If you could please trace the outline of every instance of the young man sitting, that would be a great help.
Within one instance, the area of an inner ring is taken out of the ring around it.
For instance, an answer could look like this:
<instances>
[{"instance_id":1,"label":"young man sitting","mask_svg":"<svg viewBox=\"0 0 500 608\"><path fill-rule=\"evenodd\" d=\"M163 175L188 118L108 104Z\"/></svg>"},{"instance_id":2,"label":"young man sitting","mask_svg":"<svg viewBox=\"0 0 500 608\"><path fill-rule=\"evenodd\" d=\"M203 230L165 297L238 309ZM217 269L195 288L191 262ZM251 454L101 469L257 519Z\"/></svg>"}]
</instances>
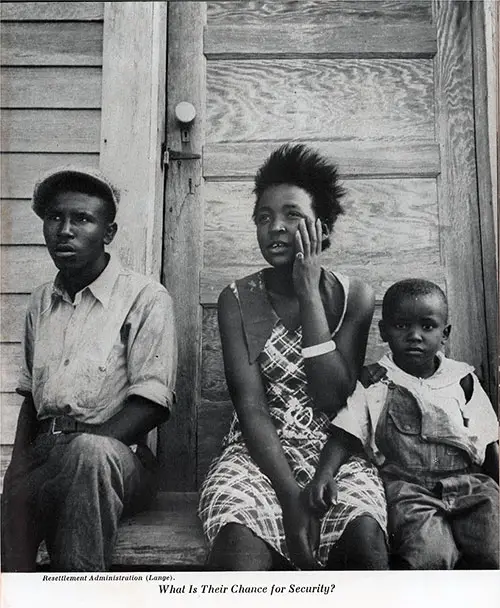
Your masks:
<instances>
[{"instance_id":1,"label":"young man sitting","mask_svg":"<svg viewBox=\"0 0 500 608\"><path fill-rule=\"evenodd\" d=\"M119 198L115 188L98 171L69 168L54 171L35 185L32 202L34 211L43 221L43 232L49 254L59 271L54 282L43 284L33 292L26 313L22 370L17 391L24 396L18 422L11 462L5 477L2 501L2 569L7 572L35 571L38 546L45 539L53 570L61 571L102 571L110 568L119 520L123 514L145 508L154 494L157 461L144 444L146 434L168 418L173 401L177 362L177 348L172 299L162 285L148 277L122 268L116 257L104 251L116 234L115 216Z\"/></svg>"}]
</instances>

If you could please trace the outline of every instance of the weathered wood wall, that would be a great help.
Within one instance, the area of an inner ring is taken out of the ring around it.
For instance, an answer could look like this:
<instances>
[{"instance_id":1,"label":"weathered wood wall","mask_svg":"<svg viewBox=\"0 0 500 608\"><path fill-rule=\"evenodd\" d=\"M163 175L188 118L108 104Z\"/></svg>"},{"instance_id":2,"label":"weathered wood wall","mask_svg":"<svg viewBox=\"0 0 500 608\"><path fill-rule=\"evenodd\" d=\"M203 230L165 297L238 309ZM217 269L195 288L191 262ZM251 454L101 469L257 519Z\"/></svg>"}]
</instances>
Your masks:
<instances>
[{"instance_id":1,"label":"weathered wood wall","mask_svg":"<svg viewBox=\"0 0 500 608\"><path fill-rule=\"evenodd\" d=\"M1 422L0 473L2 477L9 460L21 398L15 392L21 356L21 333L28 295L36 285L53 277L54 267L44 247L41 222L31 210L30 199L34 182L41 173L60 165L99 166L101 106L103 22L104 2L3 2L0 6L2 24L1 73L2 140L1 145L1 286L0 290L1 322Z\"/></svg>"},{"instance_id":2,"label":"weathered wood wall","mask_svg":"<svg viewBox=\"0 0 500 608\"><path fill-rule=\"evenodd\" d=\"M224 379L215 307L218 293L231 281L263 266L251 220L253 174L269 153L284 141L307 141L337 162L347 191L346 214L336 223L332 248L324 254L325 265L365 280L376 289L377 303L366 359L373 362L384 350L377 332L381 298L388 285L406 276L421 276L438 282L448 293L453 326L450 353L475 365L486 383L490 383L486 333L485 270L491 271L481 249L475 137L474 83L472 57L472 4L454 1L380 2L306 0L299 2L225 2L189 3L190 17L183 26L183 3L173 3L179 27L169 30L169 43L175 51L177 73L169 74L169 90L181 85L187 100L201 108L201 122L196 122L196 151L202 146L203 159L171 170L180 186L167 195L167 207L175 210L166 227L167 252L177 251L176 268L189 267L189 298L181 288L176 296L184 305L180 313L188 336L201 336L201 351L195 343L181 355L181 384L188 397L177 415L175 431L165 437L175 488L186 489L199 485L232 412ZM194 249L178 235L189 217L196 235ZM196 442L196 475L185 457L185 447ZM196 39L185 48L182 41L203 27L203 48ZM197 274L200 278L197 301L192 292ZM188 176L196 186L192 196L187 188Z\"/></svg>"}]
</instances>

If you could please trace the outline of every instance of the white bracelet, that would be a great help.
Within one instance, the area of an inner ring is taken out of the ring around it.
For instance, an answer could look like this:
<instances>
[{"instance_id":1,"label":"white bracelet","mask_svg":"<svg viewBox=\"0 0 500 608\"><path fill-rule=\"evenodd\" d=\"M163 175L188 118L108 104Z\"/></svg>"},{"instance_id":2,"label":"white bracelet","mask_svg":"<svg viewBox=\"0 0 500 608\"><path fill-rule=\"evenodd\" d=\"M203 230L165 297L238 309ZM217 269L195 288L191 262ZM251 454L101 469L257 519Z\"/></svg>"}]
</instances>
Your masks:
<instances>
[{"instance_id":1,"label":"white bracelet","mask_svg":"<svg viewBox=\"0 0 500 608\"><path fill-rule=\"evenodd\" d=\"M302 348L302 358L312 358L324 354L335 351L336 347L334 340L329 340L329 341L311 346Z\"/></svg>"}]
</instances>

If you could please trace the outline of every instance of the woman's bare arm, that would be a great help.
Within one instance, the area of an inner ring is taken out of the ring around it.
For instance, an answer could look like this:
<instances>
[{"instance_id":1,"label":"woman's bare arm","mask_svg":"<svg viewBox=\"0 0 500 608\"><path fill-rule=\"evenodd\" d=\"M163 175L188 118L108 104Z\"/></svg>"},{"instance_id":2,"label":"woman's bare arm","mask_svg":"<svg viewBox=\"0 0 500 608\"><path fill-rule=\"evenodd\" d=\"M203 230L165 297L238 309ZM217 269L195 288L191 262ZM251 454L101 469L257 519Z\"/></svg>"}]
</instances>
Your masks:
<instances>
[{"instance_id":1,"label":"woman's bare arm","mask_svg":"<svg viewBox=\"0 0 500 608\"><path fill-rule=\"evenodd\" d=\"M308 516L300 503L300 489L295 480L269 412L266 398L258 364L249 362L238 303L233 293L227 287L220 295L218 305L218 316L227 385L236 411L246 445L253 460L270 481L282 508L287 539L291 553L295 555L295 563L300 567L311 567L315 565L307 537Z\"/></svg>"},{"instance_id":2,"label":"woman's bare arm","mask_svg":"<svg viewBox=\"0 0 500 608\"><path fill-rule=\"evenodd\" d=\"M329 413L336 413L344 406L347 398L353 391L364 361L369 328L371 323L374 307L374 295L372 289L360 281L352 280L350 287L346 313L341 327L335 337L336 351L305 359L305 368L308 380L308 389L316 408ZM298 250L303 252L303 256L296 260L294 267L294 281L300 309L303 343L303 347L312 346L331 340L331 333L320 293L319 282L321 271L319 256L321 252L320 233L321 224L304 220L296 236Z\"/></svg>"}]
</instances>

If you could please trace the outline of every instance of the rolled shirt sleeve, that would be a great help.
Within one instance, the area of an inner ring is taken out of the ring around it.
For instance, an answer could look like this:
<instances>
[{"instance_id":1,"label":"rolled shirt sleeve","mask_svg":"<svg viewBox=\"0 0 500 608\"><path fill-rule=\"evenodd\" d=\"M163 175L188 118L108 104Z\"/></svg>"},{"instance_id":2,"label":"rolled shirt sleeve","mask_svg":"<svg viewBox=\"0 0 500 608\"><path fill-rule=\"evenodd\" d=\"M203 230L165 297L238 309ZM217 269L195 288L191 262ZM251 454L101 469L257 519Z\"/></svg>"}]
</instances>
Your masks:
<instances>
[{"instance_id":1,"label":"rolled shirt sleeve","mask_svg":"<svg viewBox=\"0 0 500 608\"><path fill-rule=\"evenodd\" d=\"M467 426L467 432L475 438L477 453L477 461L481 464L484 462L486 447L491 443L497 442L499 438L499 427L498 420L491 402L488 396L482 387L476 374L472 373L473 381L473 393L471 398L462 408L462 414Z\"/></svg>"},{"instance_id":2,"label":"rolled shirt sleeve","mask_svg":"<svg viewBox=\"0 0 500 608\"><path fill-rule=\"evenodd\" d=\"M140 293L127 319L128 332L127 351L127 371L129 383L126 396L137 395L143 397L159 405L171 408L175 401L175 385L177 369L177 339L172 298L165 289L150 285Z\"/></svg>"}]
</instances>

